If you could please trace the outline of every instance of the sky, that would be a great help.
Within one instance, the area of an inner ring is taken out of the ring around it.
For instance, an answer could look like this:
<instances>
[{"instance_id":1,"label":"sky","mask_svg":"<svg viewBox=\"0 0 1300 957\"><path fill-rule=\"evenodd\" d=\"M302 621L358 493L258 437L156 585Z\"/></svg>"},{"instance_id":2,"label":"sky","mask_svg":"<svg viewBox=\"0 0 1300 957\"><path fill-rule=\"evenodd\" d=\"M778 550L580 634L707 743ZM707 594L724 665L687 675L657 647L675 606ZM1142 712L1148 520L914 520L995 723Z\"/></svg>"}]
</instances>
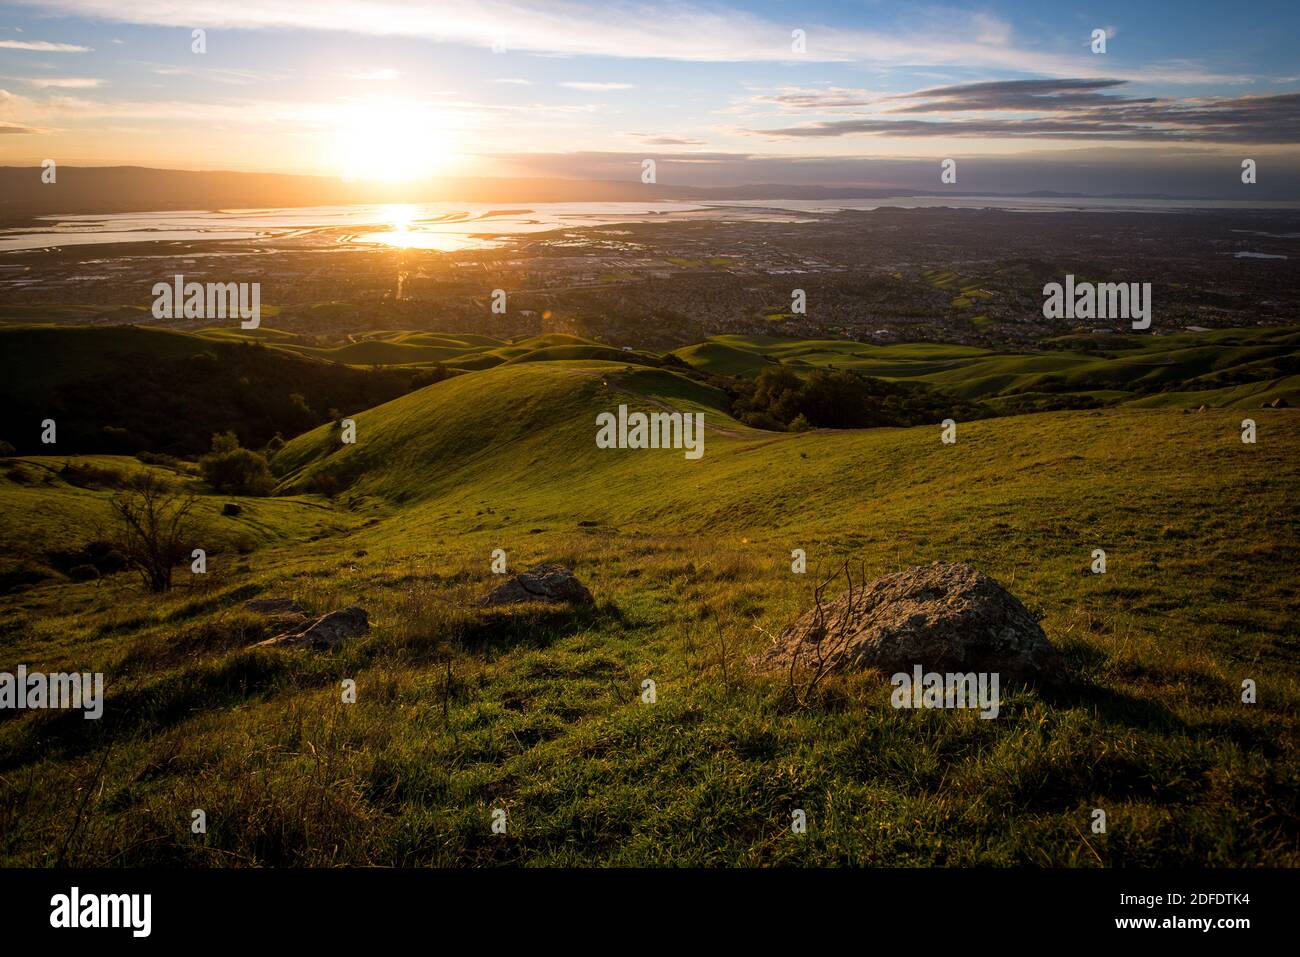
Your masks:
<instances>
[{"instance_id":1,"label":"sky","mask_svg":"<svg viewBox=\"0 0 1300 957\"><path fill-rule=\"evenodd\" d=\"M693 2L624 3L617 0L124 0L5 0L0 7L0 165L117 165L303 173L392 181L480 175L640 178L643 158L657 160L659 181L706 185L786 183L926 188L938 185L941 160L955 158L958 185L970 189L1230 195L1239 187L1241 159L1256 160L1261 194L1300 199L1300 3L1079 3Z\"/></svg>"}]
</instances>

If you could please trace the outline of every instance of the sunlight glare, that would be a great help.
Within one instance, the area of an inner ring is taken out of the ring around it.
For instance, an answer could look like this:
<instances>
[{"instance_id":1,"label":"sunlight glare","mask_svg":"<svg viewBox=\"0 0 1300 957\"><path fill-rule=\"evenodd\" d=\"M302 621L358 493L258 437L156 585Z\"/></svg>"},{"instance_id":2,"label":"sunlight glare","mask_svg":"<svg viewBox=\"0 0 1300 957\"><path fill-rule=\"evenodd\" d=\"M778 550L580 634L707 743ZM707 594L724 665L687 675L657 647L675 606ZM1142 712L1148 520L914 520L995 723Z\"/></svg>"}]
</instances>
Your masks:
<instances>
[{"instance_id":1,"label":"sunlight glare","mask_svg":"<svg viewBox=\"0 0 1300 957\"><path fill-rule=\"evenodd\" d=\"M330 153L340 176L346 180L363 180L387 182L403 182L428 178L449 164L453 155L454 133L447 115L416 102L385 99L350 103L341 109L333 120Z\"/></svg>"}]
</instances>

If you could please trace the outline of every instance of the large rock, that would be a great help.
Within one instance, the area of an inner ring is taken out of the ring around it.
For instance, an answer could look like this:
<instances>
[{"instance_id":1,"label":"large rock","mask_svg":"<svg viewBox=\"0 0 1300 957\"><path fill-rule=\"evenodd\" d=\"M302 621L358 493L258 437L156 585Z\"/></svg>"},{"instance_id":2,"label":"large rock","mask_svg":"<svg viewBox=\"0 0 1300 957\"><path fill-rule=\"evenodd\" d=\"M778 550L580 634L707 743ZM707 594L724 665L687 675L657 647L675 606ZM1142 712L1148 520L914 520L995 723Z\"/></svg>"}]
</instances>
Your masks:
<instances>
[{"instance_id":1,"label":"large rock","mask_svg":"<svg viewBox=\"0 0 1300 957\"><path fill-rule=\"evenodd\" d=\"M259 643L262 647L300 647L307 646L320 650L329 650L339 647L344 641L365 633L369 630L368 612L360 607L354 606L331 612L317 619L305 623L289 631Z\"/></svg>"},{"instance_id":2,"label":"large rock","mask_svg":"<svg viewBox=\"0 0 1300 957\"><path fill-rule=\"evenodd\" d=\"M1060 655L1023 604L993 579L965 563L935 563L911 568L853 588L801 617L783 633L779 641L760 659L764 664L789 668L797 660L797 665L836 671L878 670L887 674L910 672L917 665L934 672L997 672L1004 678L1058 680L1066 676Z\"/></svg>"},{"instance_id":3,"label":"large rock","mask_svg":"<svg viewBox=\"0 0 1300 957\"><path fill-rule=\"evenodd\" d=\"M541 602L555 604L589 605L594 602L590 592L573 574L570 570L560 565L548 563L539 565L527 571L514 576L496 588L479 603L486 607L529 602Z\"/></svg>"}]
</instances>

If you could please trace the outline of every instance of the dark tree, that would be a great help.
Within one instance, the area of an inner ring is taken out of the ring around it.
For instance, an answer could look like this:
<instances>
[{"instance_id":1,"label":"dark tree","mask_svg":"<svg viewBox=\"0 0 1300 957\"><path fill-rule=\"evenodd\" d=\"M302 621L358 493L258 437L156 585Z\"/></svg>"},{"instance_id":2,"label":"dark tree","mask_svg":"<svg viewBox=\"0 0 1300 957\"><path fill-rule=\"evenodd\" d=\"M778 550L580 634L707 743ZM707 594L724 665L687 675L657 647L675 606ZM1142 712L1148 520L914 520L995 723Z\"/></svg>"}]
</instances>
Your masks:
<instances>
[{"instance_id":1,"label":"dark tree","mask_svg":"<svg viewBox=\"0 0 1300 957\"><path fill-rule=\"evenodd\" d=\"M171 587L172 569L186 558L186 542L191 532L189 514L197 499L161 478L148 472L132 477L124 488L112 497L111 506L119 525L118 547L130 565L138 570L148 589L153 592L167 591Z\"/></svg>"}]
</instances>

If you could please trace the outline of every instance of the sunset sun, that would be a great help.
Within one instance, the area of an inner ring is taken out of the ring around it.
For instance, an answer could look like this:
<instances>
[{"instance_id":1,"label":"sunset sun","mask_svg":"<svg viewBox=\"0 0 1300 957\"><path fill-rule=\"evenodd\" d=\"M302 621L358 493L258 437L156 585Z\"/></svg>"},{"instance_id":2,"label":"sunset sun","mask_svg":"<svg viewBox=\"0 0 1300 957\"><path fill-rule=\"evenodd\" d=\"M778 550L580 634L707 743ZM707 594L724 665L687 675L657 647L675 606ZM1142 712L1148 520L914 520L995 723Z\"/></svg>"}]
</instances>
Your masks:
<instances>
[{"instance_id":1,"label":"sunset sun","mask_svg":"<svg viewBox=\"0 0 1300 957\"><path fill-rule=\"evenodd\" d=\"M349 102L330 118L329 158L343 179L394 183L427 179L444 170L452 158L456 137L447 115L414 101L390 99Z\"/></svg>"}]
</instances>

